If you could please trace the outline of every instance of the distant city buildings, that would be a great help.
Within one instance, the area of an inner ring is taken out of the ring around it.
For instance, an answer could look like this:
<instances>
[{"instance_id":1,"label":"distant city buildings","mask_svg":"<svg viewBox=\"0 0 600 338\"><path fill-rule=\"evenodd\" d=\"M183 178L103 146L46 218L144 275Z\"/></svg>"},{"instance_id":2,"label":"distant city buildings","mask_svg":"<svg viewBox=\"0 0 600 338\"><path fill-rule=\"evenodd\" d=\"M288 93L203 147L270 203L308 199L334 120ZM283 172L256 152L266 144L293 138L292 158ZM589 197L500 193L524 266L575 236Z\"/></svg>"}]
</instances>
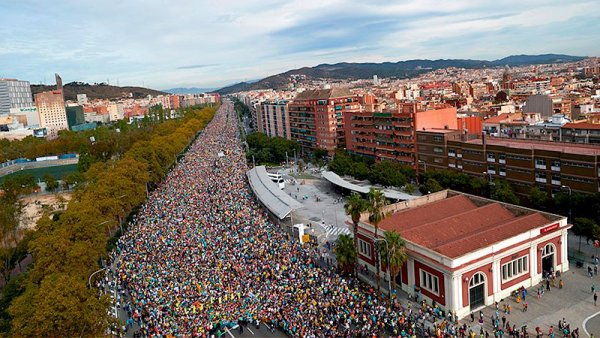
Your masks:
<instances>
[{"instance_id":1,"label":"distant city buildings","mask_svg":"<svg viewBox=\"0 0 600 338\"><path fill-rule=\"evenodd\" d=\"M0 78L0 114L9 114L11 108L24 108L33 107L32 95L29 81L23 81L15 79L6 79Z\"/></svg>"},{"instance_id":2,"label":"distant city buildings","mask_svg":"<svg viewBox=\"0 0 600 338\"><path fill-rule=\"evenodd\" d=\"M288 101L284 100L279 100L277 101L266 101L261 103L260 116L258 126L258 130L266 134L271 137L280 137L288 139L291 139L290 122L288 107Z\"/></svg>"}]
</instances>

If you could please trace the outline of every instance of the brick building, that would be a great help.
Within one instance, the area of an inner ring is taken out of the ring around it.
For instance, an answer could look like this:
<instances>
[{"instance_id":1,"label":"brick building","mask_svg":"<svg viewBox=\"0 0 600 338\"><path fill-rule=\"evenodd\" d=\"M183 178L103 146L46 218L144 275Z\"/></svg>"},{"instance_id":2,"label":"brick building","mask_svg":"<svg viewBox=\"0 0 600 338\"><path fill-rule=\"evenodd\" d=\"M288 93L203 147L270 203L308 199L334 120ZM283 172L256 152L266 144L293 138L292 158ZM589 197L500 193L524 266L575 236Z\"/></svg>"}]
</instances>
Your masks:
<instances>
[{"instance_id":1,"label":"brick building","mask_svg":"<svg viewBox=\"0 0 600 338\"><path fill-rule=\"evenodd\" d=\"M536 186L549 193L555 193L560 191L562 186L568 186L574 191L589 193L595 193L599 192L600 147L591 145L490 137L486 136L482 139L472 139L467 141L453 140L447 140L448 168L478 177L506 179L513 187L516 193L523 196L528 195L531 187Z\"/></svg>"},{"instance_id":2,"label":"brick building","mask_svg":"<svg viewBox=\"0 0 600 338\"><path fill-rule=\"evenodd\" d=\"M396 279L398 287L410 294L432 301L461 318L484 306L500 302L521 286L528 288L537 285L542 279L543 271L568 271L567 238L569 226L565 217L447 190L408 201L404 201L387 207L386 211L392 213L379 223L377 238L383 238L385 230L398 232L406 242L408 258ZM359 250L358 255L359 263L372 271L376 272L375 228L368 220L368 215L364 214L359 224L358 236ZM381 268L385 274L385 263L381 262Z\"/></svg>"},{"instance_id":3,"label":"brick building","mask_svg":"<svg viewBox=\"0 0 600 338\"><path fill-rule=\"evenodd\" d=\"M349 152L360 155L374 157L377 161L388 160L415 167L416 161L416 131L431 128L451 128L457 125L456 107L445 107L437 109L421 110L416 102L399 103L397 110L385 112L368 112L364 111L348 112L344 115L344 121L346 140L346 147Z\"/></svg>"},{"instance_id":4,"label":"brick building","mask_svg":"<svg viewBox=\"0 0 600 338\"><path fill-rule=\"evenodd\" d=\"M361 107L359 100L359 96L354 94L347 89L339 88L331 88L333 89L311 90L307 90L297 95L288 105L290 129L291 139L296 140L305 151L311 151L318 148L325 149L332 155L338 146L343 146L345 142L343 124L344 122L343 117L346 113L360 111Z\"/></svg>"}]
</instances>

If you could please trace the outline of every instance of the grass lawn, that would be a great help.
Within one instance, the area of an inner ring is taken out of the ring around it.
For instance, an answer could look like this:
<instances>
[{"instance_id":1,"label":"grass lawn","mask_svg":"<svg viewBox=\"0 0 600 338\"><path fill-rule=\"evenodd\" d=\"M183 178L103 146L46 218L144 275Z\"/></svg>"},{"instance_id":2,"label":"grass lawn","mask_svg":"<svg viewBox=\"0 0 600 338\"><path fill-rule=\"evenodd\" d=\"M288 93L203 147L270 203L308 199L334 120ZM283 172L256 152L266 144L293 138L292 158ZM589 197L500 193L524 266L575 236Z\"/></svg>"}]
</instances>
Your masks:
<instances>
[{"instance_id":1,"label":"grass lawn","mask_svg":"<svg viewBox=\"0 0 600 338\"><path fill-rule=\"evenodd\" d=\"M64 176L70 173L75 172L79 169L77 164L71 164L67 165L55 166L47 167L26 169L14 172L10 174L0 177L0 183L2 183L6 177L23 174L30 174L36 178L36 182L39 178L41 180L43 176L47 173L51 175L57 179L57 180L61 180Z\"/></svg>"}]
</instances>

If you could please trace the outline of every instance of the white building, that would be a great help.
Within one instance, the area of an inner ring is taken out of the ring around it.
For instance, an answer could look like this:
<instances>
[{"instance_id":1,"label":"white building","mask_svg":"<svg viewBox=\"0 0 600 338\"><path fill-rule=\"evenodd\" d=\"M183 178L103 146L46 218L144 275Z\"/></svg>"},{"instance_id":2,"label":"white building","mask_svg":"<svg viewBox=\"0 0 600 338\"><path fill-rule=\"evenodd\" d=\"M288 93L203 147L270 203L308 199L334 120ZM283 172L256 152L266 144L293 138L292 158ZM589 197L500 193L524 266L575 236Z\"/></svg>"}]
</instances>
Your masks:
<instances>
[{"instance_id":1,"label":"white building","mask_svg":"<svg viewBox=\"0 0 600 338\"><path fill-rule=\"evenodd\" d=\"M33 106L32 107L12 108L11 107L9 115L16 116L25 116L27 121L26 126L31 128L32 127L39 127L40 123L39 114L37 110L37 107Z\"/></svg>"},{"instance_id":2,"label":"white building","mask_svg":"<svg viewBox=\"0 0 600 338\"><path fill-rule=\"evenodd\" d=\"M123 104L119 103L112 103L107 106L107 108L110 122L111 121L117 121L123 119L124 115L124 108Z\"/></svg>"},{"instance_id":3,"label":"white building","mask_svg":"<svg viewBox=\"0 0 600 338\"><path fill-rule=\"evenodd\" d=\"M43 92L35 95L35 102L39 115L40 127L45 128L48 130L49 135L55 135L60 130L69 129L68 124L64 100L62 90L56 90L54 91Z\"/></svg>"},{"instance_id":4,"label":"white building","mask_svg":"<svg viewBox=\"0 0 600 338\"><path fill-rule=\"evenodd\" d=\"M81 106L82 106L88 103L88 99L86 94L77 94L77 104Z\"/></svg>"}]
</instances>

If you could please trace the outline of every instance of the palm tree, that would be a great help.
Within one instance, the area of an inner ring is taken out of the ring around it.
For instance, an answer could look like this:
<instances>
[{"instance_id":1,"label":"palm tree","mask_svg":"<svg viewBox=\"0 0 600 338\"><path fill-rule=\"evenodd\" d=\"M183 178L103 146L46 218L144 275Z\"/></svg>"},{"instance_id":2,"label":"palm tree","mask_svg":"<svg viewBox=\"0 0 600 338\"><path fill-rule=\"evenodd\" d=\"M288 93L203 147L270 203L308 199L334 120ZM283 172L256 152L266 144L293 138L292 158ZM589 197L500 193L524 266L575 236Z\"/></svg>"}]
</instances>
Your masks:
<instances>
[{"instance_id":1,"label":"palm tree","mask_svg":"<svg viewBox=\"0 0 600 338\"><path fill-rule=\"evenodd\" d=\"M352 238L348 234L344 234L339 236L336 242L335 252L337 261L340 268L346 273L350 273L355 265L357 256L354 244Z\"/></svg>"},{"instance_id":2,"label":"palm tree","mask_svg":"<svg viewBox=\"0 0 600 338\"><path fill-rule=\"evenodd\" d=\"M368 202L362 198L360 194L353 192L344 207L346 214L350 216L353 223L353 236L354 240L355 252L358 252L358 239L357 235L358 231L358 224L360 220L361 214L367 210L368 206Z\"/></svg>"},{"instance_id":3,"label":"palm tree","mask_svg":"<svg viewBox=\"0 0 600 338\"><path fill-rule=\"evenodd\" d=\"M374 238L377 239L378 237L378 224L384 219L385 215L383 209L387 204L387 200L384 195L382 191L377 189L371 188L368 194L368 210L370 215L369 218L370 222L374 225L375 231ZM380 270L379 255L375 255L377 271L377 283L378 293L380 290Z\"/></svg>"},{"instance_id":4,"label":"palm tree","mask_svg":"<svg viewBox=\"0 0 600 338\"><path fill-rule=\"evenodd\" d=\"M408 256L405 245L405 242L402 238L397 232L391 231L386 231L384 234L384 239L386 240L389 251L389 255L385 247L380 247L380 253L382 260L388 264L388 269L390 269L390 275L394 291L396 288L396 279L402 267L407 260Z\"/></svg>"}]
</instances>

